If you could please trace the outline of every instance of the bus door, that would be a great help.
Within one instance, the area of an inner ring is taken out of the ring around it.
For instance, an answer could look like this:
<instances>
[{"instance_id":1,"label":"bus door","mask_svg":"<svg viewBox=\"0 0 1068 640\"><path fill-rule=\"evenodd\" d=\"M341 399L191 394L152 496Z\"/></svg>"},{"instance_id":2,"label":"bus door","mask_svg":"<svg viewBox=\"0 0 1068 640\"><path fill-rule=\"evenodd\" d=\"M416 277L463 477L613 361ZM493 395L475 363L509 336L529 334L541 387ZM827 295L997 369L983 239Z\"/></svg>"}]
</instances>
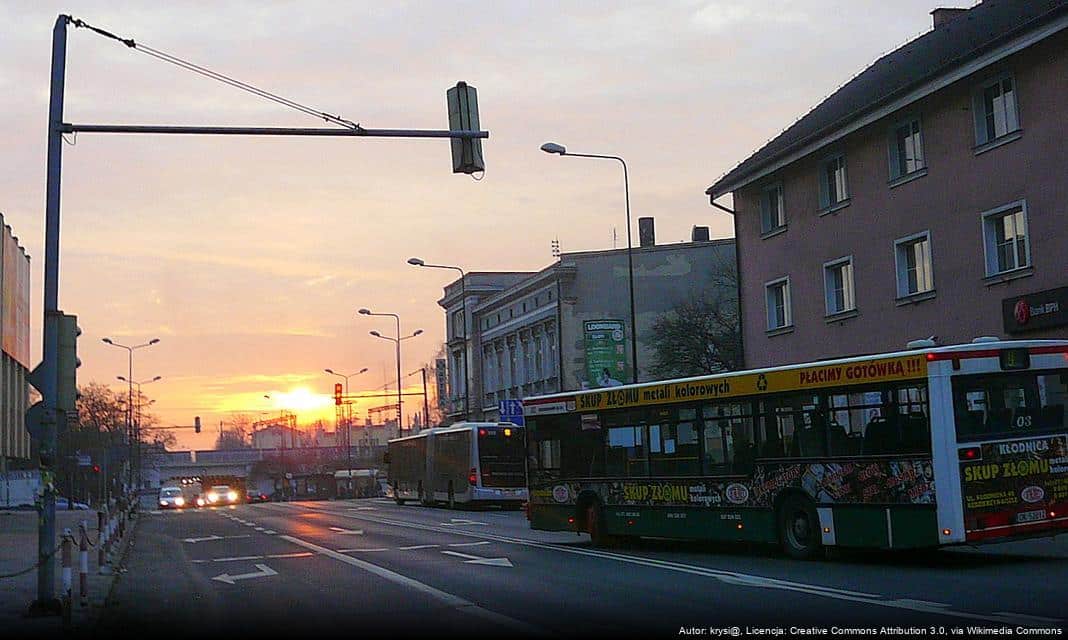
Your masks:
<instances>
[{"instance_id":1,"label":"bus door","mask_svg":"<svg viewBox=\"0 0 1068 640\"><path fill-rule=\"evenodd\" d=\"M1006 372L1002 353L1002 371L954 377L952 385L966 541L979 541L1068 528L1068 439L1065 416L1068 405L1068 368Z\"/></svg>"}]
</instances>

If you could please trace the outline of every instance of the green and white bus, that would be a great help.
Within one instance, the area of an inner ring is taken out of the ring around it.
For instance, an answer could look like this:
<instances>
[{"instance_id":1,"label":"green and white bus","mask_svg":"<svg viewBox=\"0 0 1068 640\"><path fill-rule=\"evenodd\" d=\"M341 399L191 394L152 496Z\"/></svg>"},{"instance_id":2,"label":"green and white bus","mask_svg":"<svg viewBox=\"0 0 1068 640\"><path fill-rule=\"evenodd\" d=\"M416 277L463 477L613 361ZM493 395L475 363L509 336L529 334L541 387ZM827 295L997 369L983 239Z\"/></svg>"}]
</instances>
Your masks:
<instances>
[{"instance_id":1,"label":"green and white bus","mask_svg":"<svg viewBox=\"0 0 1068 640\"><path fill-rule=\"evenodd\" d=\"M1000 541L1068 532L1068 341L1006 341L980 337L970 344L936 347L928 341L911 342L907 351L535 397L524 400L530 523L538 530L588 532L596 545L622 535L778 543L791 557L808 558L824 547L901 549Z\"/></svg>"}]
</instances>

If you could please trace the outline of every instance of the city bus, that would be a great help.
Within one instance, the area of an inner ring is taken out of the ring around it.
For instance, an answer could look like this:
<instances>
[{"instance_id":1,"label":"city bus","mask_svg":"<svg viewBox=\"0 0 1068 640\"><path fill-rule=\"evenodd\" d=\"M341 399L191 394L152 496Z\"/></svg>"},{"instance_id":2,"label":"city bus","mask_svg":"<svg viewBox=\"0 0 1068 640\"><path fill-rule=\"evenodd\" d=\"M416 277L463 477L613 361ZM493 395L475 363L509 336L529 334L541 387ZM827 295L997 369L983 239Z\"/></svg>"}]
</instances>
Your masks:
<instances>
[{"instance_id":1,"label":"city bus","mask_svg":"<svg viewBox=\"0 0 1068 640\"><path fill-rule=\"evenodd\" d=\"M396 503L402 505L409 500L417 500L426 507L440 503L452 508L459 504L495 504L507 508L519 509L527 498L525 467L524 428L508 422L460 422L451 426L428 429L414 435L393 439L388 442L389 483Z\"/></svg>"},{"instance_id":2,"label":"city bus","mask_svg":"<svg viewBox=\"0 0 1068 640\"><path fill-rule=\"evenodd\" d=\"M789 556L808 559L825 547L903 549L1003 541L1068 532L1068 427L1068 341L1007 341L979 337L970 344L936 347L931 340L910 342L906 351L526 398L523 402L528 444L529 518L534 530L588 532L594 545L609 544L627 536L668 537L779 544Z\"/></svg>"}]
</instances>

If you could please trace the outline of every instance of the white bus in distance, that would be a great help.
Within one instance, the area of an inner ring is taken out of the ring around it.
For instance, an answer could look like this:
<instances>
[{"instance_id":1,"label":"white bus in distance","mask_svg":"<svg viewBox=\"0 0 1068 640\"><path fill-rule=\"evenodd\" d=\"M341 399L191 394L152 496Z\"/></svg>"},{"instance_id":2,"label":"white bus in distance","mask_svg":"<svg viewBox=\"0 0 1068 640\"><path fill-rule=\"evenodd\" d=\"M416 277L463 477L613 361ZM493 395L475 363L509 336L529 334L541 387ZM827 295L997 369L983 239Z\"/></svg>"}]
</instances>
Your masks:
<instances>
[{"instance_id":1,"label":"white bus in distance","mask_svg":"<svg viewBox=\"0 0 1068 640\"><path fill-rule=\"evenodd\" d=\"M523 427L508 422L460 422L448 427L431 428L414 435L389 440L386 460L389 464L389 484L394 499L400 506L409 500L417 500L425 506L445 504L452 508L459 504L495 504L505 508L520 509L527 498L525 467L525 444Z\"/></svg>"}]
</instances>

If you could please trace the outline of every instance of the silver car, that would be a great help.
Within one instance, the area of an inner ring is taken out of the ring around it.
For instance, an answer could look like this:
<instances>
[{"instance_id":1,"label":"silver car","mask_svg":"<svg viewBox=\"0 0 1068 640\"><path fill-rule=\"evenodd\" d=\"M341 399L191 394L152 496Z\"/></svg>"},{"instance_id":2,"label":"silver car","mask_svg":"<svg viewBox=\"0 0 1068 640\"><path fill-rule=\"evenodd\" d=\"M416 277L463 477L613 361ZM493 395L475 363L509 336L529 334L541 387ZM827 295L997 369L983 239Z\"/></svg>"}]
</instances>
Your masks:
<instances>
[{"instance_id":1,"label":"silver car","mask_svg":"<svg viewBox=\"0 0 1068 640\"><path fill-rule=\"evenodd\" d=\"M160 509L177 508L182 508L187 506L187 501L183 495L182 489L178 487L165 487L160 490L158 505Z\"/></svg>"}]
</instances>

